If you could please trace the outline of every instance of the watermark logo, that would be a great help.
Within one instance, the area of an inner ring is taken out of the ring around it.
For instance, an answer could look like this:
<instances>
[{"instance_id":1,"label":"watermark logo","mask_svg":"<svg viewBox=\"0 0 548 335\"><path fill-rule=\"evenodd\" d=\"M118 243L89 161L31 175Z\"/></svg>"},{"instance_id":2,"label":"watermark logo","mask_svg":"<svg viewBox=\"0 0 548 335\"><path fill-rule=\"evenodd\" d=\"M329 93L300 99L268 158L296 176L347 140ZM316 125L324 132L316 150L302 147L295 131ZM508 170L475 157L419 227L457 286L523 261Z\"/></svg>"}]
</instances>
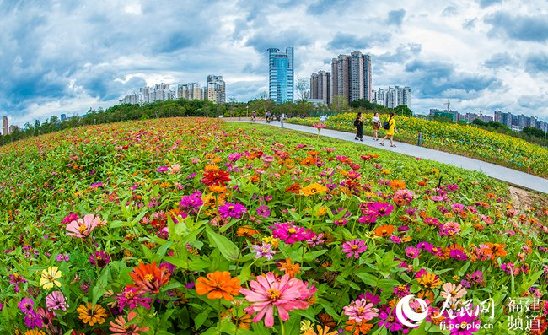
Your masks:
<instances>
[{"instance_id":1,"label":"watermark logo","mask_svg":"<svg viewBox=\"0 0 548 335\"><path fill-rule=\"evenodd\" d=\"M402 298L397 304L395 310L396 316L400 323L410 328L414 328L418 327L423 320L426 319L428 311L426 301L416 298L412 293ZM415 312L411 306L411 302L412 298L421 308L421 312Z\"/></svg>"}]
</instances>

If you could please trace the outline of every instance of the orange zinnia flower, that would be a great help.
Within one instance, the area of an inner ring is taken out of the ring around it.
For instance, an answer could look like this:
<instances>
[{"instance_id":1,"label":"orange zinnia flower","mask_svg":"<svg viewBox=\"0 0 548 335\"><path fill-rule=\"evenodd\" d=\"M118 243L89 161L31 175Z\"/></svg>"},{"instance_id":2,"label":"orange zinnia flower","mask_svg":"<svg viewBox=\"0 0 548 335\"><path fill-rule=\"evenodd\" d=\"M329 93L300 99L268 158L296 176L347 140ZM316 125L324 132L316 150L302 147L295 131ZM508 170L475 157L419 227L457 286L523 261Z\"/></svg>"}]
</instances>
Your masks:
<instances>
[{"instance_id":1,"label":"orange zinnia flower","mask_svg":"<svg viewBox=\"0 0 548 335\"><path fill-rule=\"evenodd\" d=\"M395 226L391 225L382 225L376 228L375 227L374 234L377 236L382 237L386 237L391 236L395 229Z\"/></svg>"},{"instance_id":2,"label":"orange zinnia flower","mask_svg":"<svg viewBox=\"0 0 548 335\"><path fill-rule=\"evenodd\" d=\"M287 258L284 262L280 262L278 268L282 271L289 275L289 277L293 278L294 276L300 272L300 267L299 263L292 263L291 259Z\"/></svg>"},{"instance_id":3,"label":"orange zinnia flower","mask_svg":"<svg viewBox=\"0 0 548 335\"><path fill-rule=\"evenodd\" d=\"M505 246L502 244L496 243L492 243L488 242L484 244L487 245L491 250L493 257L503 257L507 256L507 251L505 250Z\"/></svg>"},{"instance_id":4,"label":"orange zinnia flower","mask_svg":"<svg viewBox=\"0 0 548 335\"><path fill-rule=\"evenodd\" d=\"M297 183L295 183L286 188L286 192L294 193L298 194L301 188L299 184Z\"/></svg>"},{"instance_id":5,"label":"orange zinnia flower","mask_svg":"<svg viewBox=\"0 0 548 335\"><path fill-rule=\"evenodd\" d=\"M137 287L141 289L146 292L154 293L155 294L159 292L159 288L165 284L169 281L170 273L166 268L159 268L155 263L149 264L139 263L138 267L135 267L133 271L130 275Z\"/></svg>"},{"instance_id":6,"label":"orange zinnia flower","mask_svg":"<svg viewBox=\"0 0 548 335\"><path fill-rule=\"evenodd\" d=\"M359 323L353 320L348 320L345 329L348 332L354 335L359 335L366 334L372 329L373 325L365 322L359 322Z\"/></svg>"},{"instance_id":7,"label":"orange zinnia flower","mask_svg":"<svg viewBox=\"0 0 548 335\"><path fill-rule=\"evenodd\" d=\"M432 273L426 273L421 277L417 279L417 282L427 289L431 289L436 288L442 285L442 283L438 276Z\"/></svg>"},{"instance_id":8,"label":"orange zinnia flower","mask_svg":"<svg viewBox=\"0 0 548 335\"><path fill-rule=\"evenodd\" d=\"M241 287L239 278L232 278L229 272L224 272L215 272L207 274L207 278L201 277L196 280L196 293L200 295L207 294L207 299L215 299L234 300L234 295L238 295Z\"/></svg>"},{"instance_id":9,"label":"orange zinnia flower","mask_svg":"<svg viewBox=\"0 0 548 335\"><path fill-rule=\"evenodd\" d=\"M237 236L244 237L252 237L260 233L259 231L247 225L246 225L239 227L237 230Z\"/></svg>"},{"instance_id":10,"label":"orange zinnia flower","mask_svg":"<svg viewBox=\"0 0 548 335\"><path fill-rule=\"evenodd\" d=\"M405 181L401 180L392 180L389 182L389 186L395 191L400 189L404 189L406 188L406 184Z\"/></svg>"}]
</instances>

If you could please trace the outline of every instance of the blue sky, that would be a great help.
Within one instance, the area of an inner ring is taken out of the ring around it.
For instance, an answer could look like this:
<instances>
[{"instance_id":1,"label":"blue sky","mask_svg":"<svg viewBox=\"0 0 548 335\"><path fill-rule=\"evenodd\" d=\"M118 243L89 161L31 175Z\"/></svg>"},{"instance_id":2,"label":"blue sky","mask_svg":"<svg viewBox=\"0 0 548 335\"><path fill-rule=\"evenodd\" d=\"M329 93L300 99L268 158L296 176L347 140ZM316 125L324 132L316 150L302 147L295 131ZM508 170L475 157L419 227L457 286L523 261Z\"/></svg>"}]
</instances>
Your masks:
<instances>
[{"instance_id":1,"label":"blue sky","mask_svg":"<svg viewBox=\"0 0 548 335\"><path fill-rule=\"evenodd\" d=\"M548 7L545 0L518 1L508 0L433 1L429 0L387 1L352 0L264 1L171 1L163 2L139 0L79 1L28 1L0 0L0 104L0 114L8 114L15 124L62 114L84 113L90 108L109 107L126 94L142 86L163 82L173 84L198 81L203 84L208 74L222 74L227 84L227 97L242 101L258 97L267 87L266 48L295 46L296 78L308 78L312 72L330 69L330 58L357 50L372 55L374 88L400 85L412 87L412 110L425 114L429 108L441 108L450 99L452 108L465 112L503 110L517 114L536 115L548 121Z\"/></svg>"}]
</instances>

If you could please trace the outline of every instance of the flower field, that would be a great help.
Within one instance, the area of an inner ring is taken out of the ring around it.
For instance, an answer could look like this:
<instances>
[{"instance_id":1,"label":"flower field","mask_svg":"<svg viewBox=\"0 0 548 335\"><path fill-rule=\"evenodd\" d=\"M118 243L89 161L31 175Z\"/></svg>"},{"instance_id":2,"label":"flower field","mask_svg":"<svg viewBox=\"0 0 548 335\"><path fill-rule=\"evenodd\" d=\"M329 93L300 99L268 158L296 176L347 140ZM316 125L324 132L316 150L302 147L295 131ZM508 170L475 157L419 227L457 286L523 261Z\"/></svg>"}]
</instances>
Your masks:
<instances>
[{"instance_id":1,"label":"flower field","mask_svg":"<svg viewBox=\"0 0 548 335\"><path fill-rule=\"evenodd\" d=\"M448 152L455 153L519 170L546 178L548 177L548 149L521 139L471 126L453 124L444 122L430 121L414 117L396 116L396 125L397 131L394 140L417 144L417 134L422 131L423 139L423 146ZM327 128L344 131L355 132L353 122L356 114L350 113L345 113L329 117L326 123ZM286 122L310 126L317 122L317 118L292 118ZM372 125L366 121L363 133L372 136ZM384 129L379 130L379 136L384 136ZM370 120L373 115L366 115L366 120ZM384 122L385 116L381 118Z\"/></svg>"},{"instance_id":2,"label":"flower field","mask_svg":"<svg viewBox=\"0 0 548 335\"><path fill-rule=\"evenodd\" d=\"M204 118L171 118L70 129L20 141L0 148L0 237L4 251L0 257L0 334L295 334L318 335L353 334L542 334L547 327L548 295L548 199L543 195L533 209L512 202L507 185L477 173L344 142L257 125L230 123ZM519 311L508 308L509 302L535 298L537 307ZM529 320L539 327L525 330L509 325L509 318Z\"/></svg>"}]
</instances>

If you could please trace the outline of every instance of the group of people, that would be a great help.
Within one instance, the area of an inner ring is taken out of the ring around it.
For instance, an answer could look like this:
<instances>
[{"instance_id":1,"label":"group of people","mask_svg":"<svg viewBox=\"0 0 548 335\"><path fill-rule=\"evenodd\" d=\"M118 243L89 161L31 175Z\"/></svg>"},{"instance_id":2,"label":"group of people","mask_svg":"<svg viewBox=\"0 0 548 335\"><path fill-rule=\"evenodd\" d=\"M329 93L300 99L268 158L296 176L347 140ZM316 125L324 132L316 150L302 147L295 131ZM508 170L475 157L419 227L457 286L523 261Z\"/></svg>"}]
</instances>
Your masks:
<instances>
[{"instance_id":1,"label":"group of people","mask_svg":"<svg viewBox=\"0 0 548 335\"><path fill-rule=\"evenodd\" d=\"M384 146L384 141L389 138L390 142L390 146L395 147L393 140L394 135L396 130L396 123L394 113L390 113L387 121L383 124L383 128L386 131L384 136L379 143L380 145ZM362 112L358 112L356 118L354 122L354 126L356 127L356 135L355 140L359 140L363 142L364 116L363 118ZM381 120L378 112L375 112L371 120L373 131L373 140L379 141L378 132L381 127Z\"/></svg>"}]
</instances>

